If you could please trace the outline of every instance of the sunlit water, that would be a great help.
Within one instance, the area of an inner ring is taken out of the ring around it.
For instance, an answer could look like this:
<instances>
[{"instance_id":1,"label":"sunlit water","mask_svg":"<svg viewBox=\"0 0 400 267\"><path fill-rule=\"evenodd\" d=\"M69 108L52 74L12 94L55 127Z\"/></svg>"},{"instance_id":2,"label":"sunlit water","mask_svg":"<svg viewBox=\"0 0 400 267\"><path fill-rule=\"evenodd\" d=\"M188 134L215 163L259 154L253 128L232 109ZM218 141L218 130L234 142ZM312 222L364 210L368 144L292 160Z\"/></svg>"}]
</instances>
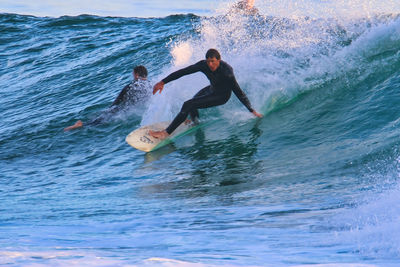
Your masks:
<instances>
[{"instance_id":1,"label":"sunlit water","mask_svg":"<svg viewBox=\"0 0 400 267\"><path fill-rule=\"evenodd\" d=\"M56 265L61 266L189 266L197 263L202 265L279 266L333 263L343 267L345 263L379 266L397 266L400 259L399 149L400 85L400 19L392 1L365 4L350 16L342 5L360 5L357 1L329 3L314 2L304 15L303 0L296 6L265 1L259 3L260 16L247 16L231 12L225 3L205 17L190 14L153 18L82 16L50 18L8 14L0 15L0 171L0 264L14 266ZM143 64L149 69L149 79L154 83L172 71L203 59L206 50L211 47L219 48L224 59L232 65L239 83L256 109L267 115L261 120L253 118L235 97L222 107L201 111L201 120L213 123L156 152L146 154L133 149L124 142L127 133L142 125L173 118L183 102L208 83L202 74L191 75L166 85L162 94L154 96L147 102L109 117L104 124L67 132L62 129L78 120L88 121L103 113L130 79L133 66Z\"/></svg>"}]
</instances>

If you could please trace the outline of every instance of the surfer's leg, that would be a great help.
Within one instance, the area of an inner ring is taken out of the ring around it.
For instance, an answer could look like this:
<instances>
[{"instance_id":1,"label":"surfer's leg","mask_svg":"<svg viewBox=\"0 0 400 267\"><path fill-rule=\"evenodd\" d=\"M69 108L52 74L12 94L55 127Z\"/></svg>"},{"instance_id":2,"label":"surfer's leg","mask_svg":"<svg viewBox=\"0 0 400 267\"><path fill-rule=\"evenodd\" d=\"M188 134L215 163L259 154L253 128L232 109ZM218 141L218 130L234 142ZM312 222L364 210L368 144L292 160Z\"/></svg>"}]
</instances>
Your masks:
<instances>
[{"instance_id":1,"label":"surfer's leg","mask_svg":"<svg viewBox=\"0 0 400 267\"><path fill-rule=\"evenodd\" d=\"M211 86L206 86L206 87L202 89L197 93L195 94L193 98L196 98L208 95L212 95L210 94L212 93ZM199 113L197 109L192 109L190 112L190 116L192 120L194 123L198 123L199 117Z\"/></svg>"},{"instance_id":2,"label":"surfer's leg","mask_svg":"<svg viewBox=\"0 0 400 267\"><path fill-rule=\"evenodd\" d=\"M197 109L195 109L191 111L190 114L191 121L194 123L198 123L199 119L199 113Z\"/></svg>"},{"instance_id":3,"label":"surfer's leg","mask_svg":"<svg viewBox=\"0 0 400 267\"><path fill-rule=\"evenodd\" d=\"M104 122L104 118L100 116L96 118L87 123L87 125L95 126L103 123Z\"/></svg>"},{"instance_id":4,"label":"surfer's leg","mask_svg":"<svg viewBox=\"0 0 400 267\"><path fill-rule=\"evenodd\" d=\"M184 103L181 110L177 115L170 125L167 127L166 131L169 135L170 134L182 123L183 123L190 113L191 114L194 110L212 107L224 104L228 101L229 97L218 95L213 94L211 95L207 95L190 99Z\"/></svg>"}]
</instances>

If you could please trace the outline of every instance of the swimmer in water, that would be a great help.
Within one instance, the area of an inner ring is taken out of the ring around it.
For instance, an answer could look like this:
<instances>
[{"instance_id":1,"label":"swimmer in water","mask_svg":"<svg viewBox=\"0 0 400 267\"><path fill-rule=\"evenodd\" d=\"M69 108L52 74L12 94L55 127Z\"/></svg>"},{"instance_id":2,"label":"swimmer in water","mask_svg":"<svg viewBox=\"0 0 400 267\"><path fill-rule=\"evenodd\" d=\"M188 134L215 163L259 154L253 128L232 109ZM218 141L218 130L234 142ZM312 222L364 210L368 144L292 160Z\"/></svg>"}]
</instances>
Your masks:
<instances>
[{"instance_id":1,"label":"swimmer in water","mask_svg":"<svg viewBox=\"0 0 400 267\"><path fill-rule=\"evenodd\" d=\"M111 113L115 113L125 108L133 105L150 95L150 83L147 79L148 71L144 66L140 65L135 67L133 71L133 81L124 87L112 104L108 111ZM84 124L87 125L95 125L99 124L104 121L104 113L97 118ZM67 131L83 127L84 123L79 119L75 124L68 127L64 128L64 131Z\"/></svg>"}]
</instances>

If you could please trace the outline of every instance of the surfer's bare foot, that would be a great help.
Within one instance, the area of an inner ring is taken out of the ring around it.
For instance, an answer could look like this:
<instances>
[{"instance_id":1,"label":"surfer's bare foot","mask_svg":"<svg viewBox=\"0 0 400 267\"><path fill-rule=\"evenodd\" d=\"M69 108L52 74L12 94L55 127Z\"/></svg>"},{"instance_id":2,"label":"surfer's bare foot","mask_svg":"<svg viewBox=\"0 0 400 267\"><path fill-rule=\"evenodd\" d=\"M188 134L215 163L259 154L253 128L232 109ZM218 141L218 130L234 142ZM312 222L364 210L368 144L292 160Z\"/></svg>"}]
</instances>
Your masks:
<instances>
[{"instance_id":1,"label":"surfer's bare foot","mask_svg":"<svg viewBox=\"0 0 400 267\"><path fill-rule=\"evenodd\" d=\"M193 119L195 120L186 119L184 123L186 125L192 125L192 126L200 124L199 123L199 122L198 118Z\"/></svg>"},{"instance_id":2,"label":"surfer's bare foot","mask_svg":"<svg viewBox=\"0 0 400 267\"><path fill-rule=\"evenodd\" d=\"M161 131L154 131L150 130L149 132L149 136L150 135L155 138L160 139L164 139L168 137L169 135L165 130Z\"/></svg>"},{"instance_id":3,"label":"surfer's bare foot","mask_svg":"<svg viewBox=\"0 0 400 267\"><path fill-rule=\"evenodd\" d=\"M64 128L64 131L67 131L82 127L83 126L83 122L80 120L78 120L74 125Z\"/></svg>"}]
</instances>

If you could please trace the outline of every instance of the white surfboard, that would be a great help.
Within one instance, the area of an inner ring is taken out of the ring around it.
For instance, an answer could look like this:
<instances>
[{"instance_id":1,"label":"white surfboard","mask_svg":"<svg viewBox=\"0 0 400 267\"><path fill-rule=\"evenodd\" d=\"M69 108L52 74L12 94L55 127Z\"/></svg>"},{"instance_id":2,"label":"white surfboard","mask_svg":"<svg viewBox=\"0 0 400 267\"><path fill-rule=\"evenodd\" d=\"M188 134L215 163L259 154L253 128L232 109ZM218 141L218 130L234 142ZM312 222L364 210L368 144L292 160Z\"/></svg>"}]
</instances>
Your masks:
<instances>
[{"instance_id":1,"label":"white surfboard","mask_svg":"<svg viewBox=\"0 0 400 267\"><path fill-rule=\"evenodd\" d=\"M149 134L149 130L158 131L165 130L171 122L161 122L159 123L152 124L150 125L144 126L133 131L126 137L126 142L133 147L137 149L142 151L147 152L153 151L162 147L171 142L178 137L186 134L190 132L200 125L195 125L182 123L169 137L163 140L158 139L153 137Z\"/></svg>"}]
</instances>

